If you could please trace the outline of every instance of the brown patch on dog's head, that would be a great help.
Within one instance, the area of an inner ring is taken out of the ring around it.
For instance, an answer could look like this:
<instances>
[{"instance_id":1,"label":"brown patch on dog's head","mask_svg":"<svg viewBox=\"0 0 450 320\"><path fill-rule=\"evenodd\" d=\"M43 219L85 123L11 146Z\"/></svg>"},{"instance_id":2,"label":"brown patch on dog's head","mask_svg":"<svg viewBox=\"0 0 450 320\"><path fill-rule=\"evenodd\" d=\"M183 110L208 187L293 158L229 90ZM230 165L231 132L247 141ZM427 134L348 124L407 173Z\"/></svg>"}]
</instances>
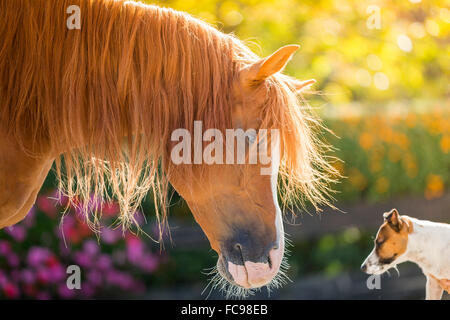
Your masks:
<instances>
[{"instance_id":1,"label":"brown patch on dog's head","mask_svg":"<svg viewBox=\"0 0 450 320\"><path fill-rule=\"evenodd\" d=\"M412 231L412 223L407 217L401 217L396 209L392 209L391 211L383 214L384 219L385 219L378 232L375 241L375 250L381 264L389 264L406 251L407 248L408 236Z\"/></svg>"}]
</instances>

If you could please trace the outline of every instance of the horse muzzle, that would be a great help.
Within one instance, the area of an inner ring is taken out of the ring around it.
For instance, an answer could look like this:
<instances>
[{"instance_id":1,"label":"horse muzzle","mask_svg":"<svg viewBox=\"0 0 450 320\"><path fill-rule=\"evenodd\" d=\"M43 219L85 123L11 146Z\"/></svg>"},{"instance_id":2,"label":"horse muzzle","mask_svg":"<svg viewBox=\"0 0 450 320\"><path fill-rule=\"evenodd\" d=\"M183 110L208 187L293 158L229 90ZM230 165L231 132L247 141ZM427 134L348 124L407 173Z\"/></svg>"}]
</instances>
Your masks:
<instances>
[{"instance_id":1,"label":"horse muzzle","mask_svg":"<svg viewBox=\"0 0 450 320\"><path fill-rule=\"evenodd\" d=\"M237 232L235 237L223 242L221 248L221 252L218 263L218 269L221 275L230 282L241 287L248 289L261 287L270 283L277 274L280 268L284 251L284 242L281 238L277 241L268 241L266 236L258 238L250 236L247 232Z\"/></svg>"}]
</instances>

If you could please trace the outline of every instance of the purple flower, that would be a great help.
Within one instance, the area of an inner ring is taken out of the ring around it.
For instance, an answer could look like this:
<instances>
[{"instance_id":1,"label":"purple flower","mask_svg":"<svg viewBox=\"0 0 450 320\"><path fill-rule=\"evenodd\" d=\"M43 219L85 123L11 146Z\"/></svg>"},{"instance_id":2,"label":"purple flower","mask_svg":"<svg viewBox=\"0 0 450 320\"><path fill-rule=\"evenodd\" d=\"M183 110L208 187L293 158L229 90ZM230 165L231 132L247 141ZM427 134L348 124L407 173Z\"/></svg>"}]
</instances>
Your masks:
<instances>
[{"instance_id":1,"label":"purple flower","mask_svg":"<svg viewBox=\"0 0 450 320\"><path fill-rule=\"evenodd\" d=\"M41 265L51 256L51 252L48 249L40 247L32 247L29 252L27 257L27 261L30 266L37 267Z\"/></svg>"},{"instance_id":2,"label":"purple flower","mask_svg":"<svg viewBox=\"0 0 450 320\"><path fill-rule=\"evenodd\" d=\"M82 267L89 268L91 267L93 262L93 258L88 254L82 251L78 252L76 252L74 258L75 262Z\"/></svg>"},{"instance_id":3,"label":"purple flower","mask_svg":"<svg viewBox=\"0 0 450 320\"><path fill-rule=\"evenodd\" d=\"M111 259L108 255L104 254L102 254L98 259L96 265L100 270L104 271L111 268L112 264L112 260Z\"/></svg>"},{"instance_id":4,"label":"purple flower","mask_svg":"<svg viewBox=\"0 0 450 320\"><path fill-rule=\"evenodd\" d=\"M134 283L134 279L129 275L120 271L112 270L108 272L107 271L106 277L107 283L110 285L117 286L124 290L128 290L132 287Z\"/></svg>"},{"instance_id":5,"label":"purple flower","mask_svg":"<svg viewBox=\"0 0 450 320\"><path fill-rule=\"evenodd\" d=\"M6 257L8 263L11 267L16 268L19 266L20 262L19 256L13 252L10 252Z\"/></svg>"},{"instance_id":6,"label":"purple flower","mask_svg":"<svg viewBox=\"0 0 450 320\"><path fill-rule=\"evenodd\" d=\"M93 240L87 240L83 245L83 251L87 254L91 256L93 256L97 255L100 251L99 245Z\"/></svg>"},{"instance_id":7,"label":"purple flower","mask_svg":"<svg viewBox=\"0 0 450 320\"><path fill-rule=\"evenodd\" d=\"M89 298L93 296L95 293L95 288L88 283L82 285L81 291L83 295L85 298Z\"/></svg>"},{"instance_id":8,"label":"purple flower","mask_svg":"<svg viewBox=\"0 0 450 320\"><path fill-rule=\"evenodd\" d=\"M68 197L62 193L59 189L57 189L48 197L55 199L59 205L65 206L68 202Z\"/></svg>"},{"instance_id":9,"label":"purple flower","mask_svg":"<svg viewBox=\"0 0 450 320\"><path fill-rule=\"evenodd\" d=\"M8 282L8 278L6 274L7 273L5 273L0 270L0 288L1 288Z\"/></svg>"},{"instance_id":10,"label":"purple flower","mask_svg":"<svg viewBox=\"0 0 450 320\"><path fill-rule=\"evenodd\" d=\"M9 242L2 240L0 240L0 255L6 256L10 251L11 253L11 246Z\"/></svg>"},{"instance_id":11,"label":"purple flower","mask_svg":"<svg viewBox=\"0 0 450 320\"><path fill-rule=\"evenodd\" d=\"M67 287L66 283L65 283L58 285L58 293L60 297L64 299L68 299L73 298L76 294L76 290L71 290Z\"/></svg>"},{"instance_id":12,"label":"purple flower","mask_svg":"<svg viewBox=\"0 0 450 320\"><path fill-rule=\"evenodd\" d=\"M92 270L88 272L86 278L88 283L95 287L100 286L103 281L103 273L99 271L95 270Z\"/></svg>"},{"instance_id":13,"label":"purple flower","mask_svg":"<svg viewBox=\"0 0 450 320\"><path fill-rule=\"evenodd\" d=\"M15 241L19 242L23 242L26 236L26 231L24 227L20 225L14 225L16 226L12 226L5 229L5 232L11 236Z\"/></svg>"},{"instance_id":14,"label":"purple flower","mask_svg":"<svg viewBox=\"0 0 450 320\"><path fill-rule=\"evenodd\" d=\"M49 276L49 282L53 283L57 283L65 279L66 275L64 268L60 265L56 265L47 269Z\"/></svg>"},{"instance_id":15,"label":"purple flower","mask_svg":"<svg viewBox=\"0 0 450 320\"><path fill-rule=\"evenodd\" d=\"M150 253L149 254L145 254L139 263L139 266L145 271L149 273L151 273L157 269L159 264L159 260L157 256Z\"/></svg>"},{"instance_id":16,"label":"purple flower","mask_svg":"<svg viewBox=\"0 0 450 320\"><path fill-rule=\"evenodd\" d=\"M47 292L44 291L42 292L37 293L36 298L36 299L41 300L50 300L51 298L50 294Z\"/></svg>"},{"instance_id":17,"label":"purple flower","mask_svg":"<svg viewBox=\"0 0 450 320\"><path fill-rule=\"evenodd\" d=\"M134 214L134 219L137 221L135 222L139 225L142 225L145 221L145 217L143 213L139 210L137 210Z\"/></svg>"},{"instance_id":18,"label":"purple flower","mask_svg":"<svg viewBox=\"0 0 450 320\"><path fill-rule=\"evenodd\" d=\"M108 244L113 244L117 242L122 236L122 232L118 229L114 229L106 228L101 232L101 237L102 241Z\"/></svg>"},{"instance_id":19,"label":"purple flower","mask_svg":"<svg viewBox=\"0 0 450 320\"><path fill-rule=\"evenodd\" d=\"M33 204L33 206L29 211L25 219L23 220L22 225L28 228L32 227L35 224L36 208Z\"/></svg>"},{"instance_id":20,"label":"purple flower","mask_svg":"<svg viewBox=\"0 0 450 320\"><path fill-rule=\"evenodd\" d=\"M25 269L21 271L21 281L27 284L31 284L35 282L36 278L36 277L33 271L26 269Z\"/></svg>"}]
</instances>

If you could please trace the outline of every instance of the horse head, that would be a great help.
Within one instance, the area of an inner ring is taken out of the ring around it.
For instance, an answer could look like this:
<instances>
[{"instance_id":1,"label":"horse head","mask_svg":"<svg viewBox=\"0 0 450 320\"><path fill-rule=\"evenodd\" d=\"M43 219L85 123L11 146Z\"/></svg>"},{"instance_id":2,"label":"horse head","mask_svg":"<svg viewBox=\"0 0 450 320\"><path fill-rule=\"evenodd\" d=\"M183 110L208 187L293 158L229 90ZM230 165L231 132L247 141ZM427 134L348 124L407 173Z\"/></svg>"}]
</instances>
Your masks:
<instances>
[{"instance_id":1,"label":"horse head","mask_svg":"<svg viewBox=\"0 0 450 320\"><path fill-rule=\"evenodd\" d=\"M205 131L207 138L201 140L213 141L224 146L216 148L213 161L204 160L209 163L187 165L195 173L190 180L176 164L171 167L170 182L187 202L195 218L205 233L212 247L219 255L217 266L220 275L231 283L246 289L257 288L271 283L279 272L284 256L284 235L281 210L278 203L277 184L283 145L277 126L281 124L268 117L268 105L277 100L270 96L276 94L271 88L274 84L272 76L282 71L298 46L292 45L283 47L267 58L256 61L241 68L233 86L231 118L232 127L242 134L246 148L238 151L239 142L230 144L230 135L215 131L210 134ZM293 90L301 90L314 83L314 79L302 82L290 79ZM261 163L262 144L271 146L266 154L270 160L270 163ZM238 161L243 152L247 161ZM257 161L250 163L251 154ZM205 156L206 147L200 155ZM227 158L231 151L233 156ZM269 106L275 108L284 106Z\"/></svg>"}]
</instances>

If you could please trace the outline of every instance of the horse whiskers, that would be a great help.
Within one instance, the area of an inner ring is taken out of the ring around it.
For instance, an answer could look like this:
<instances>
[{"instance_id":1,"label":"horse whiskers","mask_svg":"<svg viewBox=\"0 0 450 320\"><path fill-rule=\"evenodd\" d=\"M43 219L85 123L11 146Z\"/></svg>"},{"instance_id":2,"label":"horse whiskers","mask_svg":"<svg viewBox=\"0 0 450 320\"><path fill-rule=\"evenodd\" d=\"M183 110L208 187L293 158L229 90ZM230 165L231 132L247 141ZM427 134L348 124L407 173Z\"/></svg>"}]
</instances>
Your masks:
<instances>
[{"instance_id":1,"label":"horse whiskers","mask_svg":"<svg viewBox=\"0 0 450 320\"><path fill-rule=\"evenodd\" d=\"M210 289L205 299L209 298L213 290L218 290L224 295L226 299L244 299L254 295L256 292L260 292L262 288L266 288L269 296L270 296L272 290L280 288L288 282L292 282L292 280L288 277L287 272L289 268L288 260L286 254L286 250L284 255L280 266L280 270L270 283L260 288L248 289L243 288L228 281L228 280L221 276L216 266L210 267L212 268L207 268L208 272L202 273L208 276L211 276L208 283L204 289L201 294L203 295L209 286Z\"/></svg>"}]
</instances>

